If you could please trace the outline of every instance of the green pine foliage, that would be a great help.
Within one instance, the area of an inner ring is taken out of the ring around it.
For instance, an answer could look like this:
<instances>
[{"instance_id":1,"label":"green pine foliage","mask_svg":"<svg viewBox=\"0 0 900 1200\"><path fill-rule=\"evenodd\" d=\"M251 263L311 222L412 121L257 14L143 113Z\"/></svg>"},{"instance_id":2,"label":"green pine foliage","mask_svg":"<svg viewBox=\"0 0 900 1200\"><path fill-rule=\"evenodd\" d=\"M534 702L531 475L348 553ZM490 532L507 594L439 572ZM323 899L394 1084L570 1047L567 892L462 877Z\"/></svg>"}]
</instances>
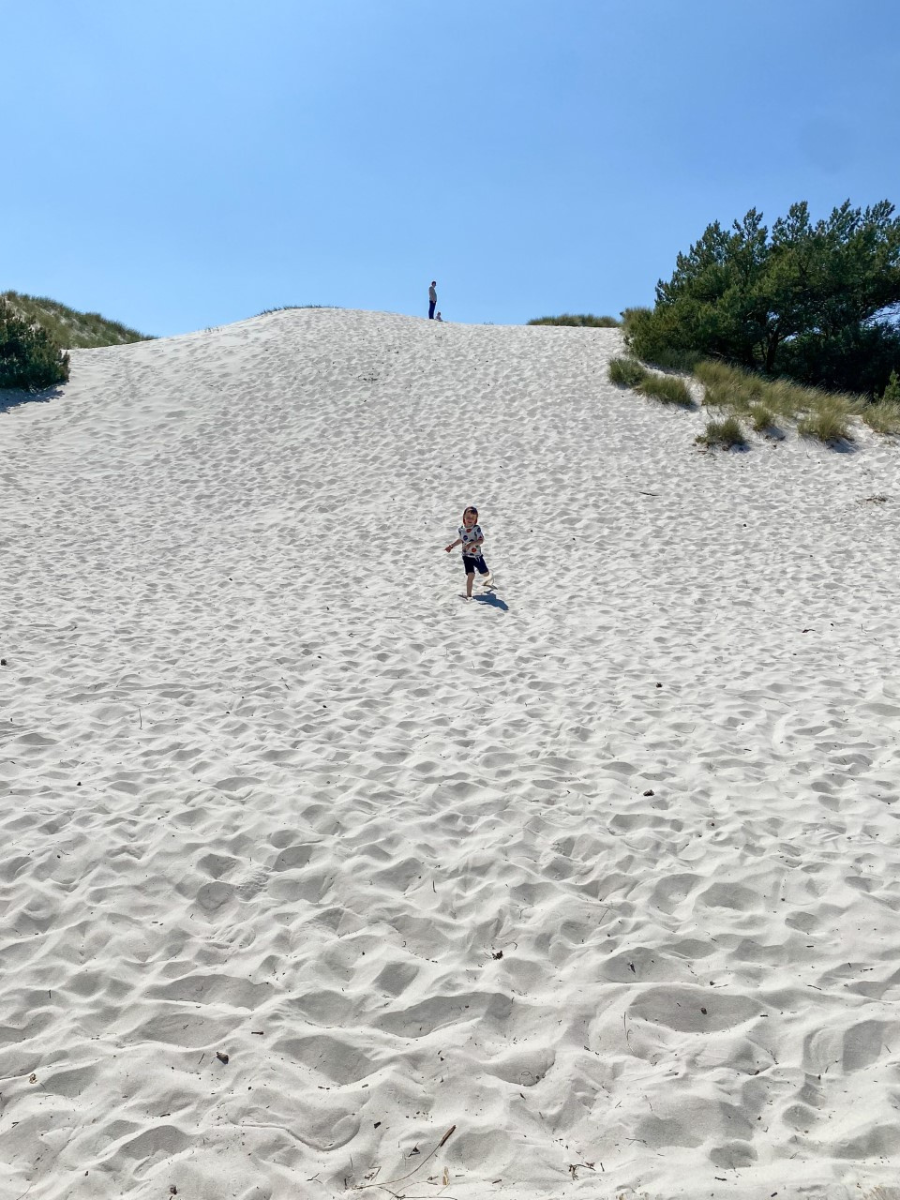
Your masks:
<instances>
[{"instance_id":1,"label":"green pine foliage","mask_svg":"<svg viewBox=\"0 0 900 1200\"><path fill-rule=\"evenodd\" d=\"M900 379L896 370L894 370L891 375L882 397L883 403L889 403L900 404Z\"/></svg>"},{"instance_id":2,"label":"green pine foliage","mask_svg":"<svg viewBox=\"0 0 900 1200\"><path fill-rule=\"evenodd\" d=\"M644 316L652 314L653 309L646 307L631 307L623 310L621 314L622 320L621 324L627 338L631 335L637 325L639 325Z\"/></svg>"},{"instance_id":3,"label":"green pine foliage","mask_svg":"<svg viewBox=\"0 0 900 1200\"><path fill-rule=\"evenodd\" d=\"M0 297L0 388L9 389L41 390L69 380L69 356L43 327L31 323L19 315L8 301Z\"/></svg>"},{"instance_id":4,"label":"green pine foliage","mask_svg":"<svg viewBox=\"0 0 900 1200\"><path fill-rule=\"evenodd\" d=\"M647 322L653 315L653 310L645 307L635 307L622 310L622 326L625 336L625 345L632 348L636 331L640 332L638 342L644 350L653 351L642 356L644 360L661 369L691 374L704 355L695 350L669 346L647 336Z\"/></svg>"},{"instance_id":5,"label":"green pine foliage","mask_svg":"<svg viewBox=\"0 0 900 1200\"><path fill-rule=\"evenodd\" d=\"M12 309L16 316L30 324L40 326L58 346L65 348L91 348L130 343L142 340L149 340L146 336L118 322L110 320L97 313L82 313L58 302L45 297L35 297L8 290L0 296Z\"/></svg>"},{"instance_id":6,"label":"green pine foliage","mask_svg":"<svg viewBox=\"0 0 900 1200\"><path fill-rule=\"evenodd\" d=\"M592 314L571 314L565 313L558 316L548 316L530 320L526 324L531 325L545 325L602 328L620 328L620 322L612 316L596 316Z\"/></svg>"},{"instance_id":7,"label":"green pine foliage","mask_svg":"<svg viewBox=\"0 0 900 1200\"><path fill-rule=\"evenodd\" d=\"M657 284L655 309L628 309L623 314L627 347L642 361L664 364L668 355L700 354L770 375L786 376L808 386L876 395L882 392L892 371L900 368L900 331L892 318L900 308L900 220L887 200L862 211L846 202L823 220L812 222L806 203L796 204L768 230L756 208L727 230L715 221L687 253L678 255L673 276Z\"/></svg>"}]
</instances>

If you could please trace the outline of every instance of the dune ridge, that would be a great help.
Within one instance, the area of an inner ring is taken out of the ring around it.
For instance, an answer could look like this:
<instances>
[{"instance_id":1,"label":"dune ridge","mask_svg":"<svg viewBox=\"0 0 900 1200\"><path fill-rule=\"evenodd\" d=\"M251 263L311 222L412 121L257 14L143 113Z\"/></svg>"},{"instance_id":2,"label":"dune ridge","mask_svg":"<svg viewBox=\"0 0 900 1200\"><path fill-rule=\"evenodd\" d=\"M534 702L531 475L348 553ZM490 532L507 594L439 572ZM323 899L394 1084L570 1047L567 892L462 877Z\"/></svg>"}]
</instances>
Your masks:
<instances>
[{"instance_id":1,"label":"dune ridge","mask_svg":"<svg viewBox=\"0 0 900 1200\"><path fill-rule=\"evenodd\" d=\"M0 731L0 1094L0 1200L181 1196L203 1200L388 1195L374 1186L416 1171L452 1125L456 1131L405 1185L406 1193L475 1197L814 1197L900 1200L900 1082L896 558L899 498L896 451L863 430L860 451L843 456L795 439L745 455L700 454L692 444L703 417L660 409L607 383L606 364L622 347L618 330L459 326L377 313L291 310L184 337L72 353L72 379L57 399L0 413L4 575ZM466 503L478 504L498 596L463 603L459 557L443 553Z\"/></svg>"}]
</instances>

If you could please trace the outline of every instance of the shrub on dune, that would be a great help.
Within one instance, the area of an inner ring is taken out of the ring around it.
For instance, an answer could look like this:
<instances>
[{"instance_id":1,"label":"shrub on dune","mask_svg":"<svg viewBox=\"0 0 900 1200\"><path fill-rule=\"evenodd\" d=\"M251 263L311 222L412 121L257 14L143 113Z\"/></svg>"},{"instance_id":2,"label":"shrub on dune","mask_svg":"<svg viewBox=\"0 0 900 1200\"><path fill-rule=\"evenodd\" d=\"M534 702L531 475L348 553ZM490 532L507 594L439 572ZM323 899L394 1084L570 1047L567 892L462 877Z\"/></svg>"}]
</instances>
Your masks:
<instances>
[{"instance_id":1,"label":"shrub on dune","mask_svg":"<svg viewBox=\"0 0 900 1200\"><path fill-rule=\"evenodd\" d=\"M635 306L624 309L621 314L622 320L622 326L626 334L626 338L630 336L635 328L640 326L642 322L649 318L653 311L650 307Z\"/></svg>"},{"instance_id":2,"label":"shrub on dune","mask_svg":"<svg viewBox=\"0 0 900 1200\"><path fill-rule=\"evenodd\" d=\"M69 357L44 329L20 317L8 301L0 299L0 388L38 390L69 380Z\"/></svg>"}]
</instances>

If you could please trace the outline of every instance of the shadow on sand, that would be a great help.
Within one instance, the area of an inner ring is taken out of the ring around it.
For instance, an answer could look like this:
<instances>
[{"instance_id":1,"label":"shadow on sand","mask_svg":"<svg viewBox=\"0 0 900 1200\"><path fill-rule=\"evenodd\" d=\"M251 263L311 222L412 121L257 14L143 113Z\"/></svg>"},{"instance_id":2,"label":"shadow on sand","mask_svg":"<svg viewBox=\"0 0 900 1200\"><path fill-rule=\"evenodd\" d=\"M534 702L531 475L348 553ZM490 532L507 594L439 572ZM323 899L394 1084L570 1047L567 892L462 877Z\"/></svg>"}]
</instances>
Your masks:
<instances>
[{"instance_id":1,"label":"shadow on sand","mask_svg":"<svg viewBox=\"0 0 900 1200\"><path fill-rule=\"evenodd\" d=\"M490 606L505 612L509 611L508 606L505 602L493 593L488 592L476 595L473 595L472 599L479 603Z\"/></svg>"},{"instance_id":2,"label":"shadow on sand","mask_svg":"<svg viewBox=\"0 0 900 1200\"><path fill-rule=\"evenodd\" d=\"M0 414L16 407L29 403L48 403L52 400L62 395L62 389L55 385L49 388L32 392L20 389L0 389Z\"/></svg>"}]
</instances>

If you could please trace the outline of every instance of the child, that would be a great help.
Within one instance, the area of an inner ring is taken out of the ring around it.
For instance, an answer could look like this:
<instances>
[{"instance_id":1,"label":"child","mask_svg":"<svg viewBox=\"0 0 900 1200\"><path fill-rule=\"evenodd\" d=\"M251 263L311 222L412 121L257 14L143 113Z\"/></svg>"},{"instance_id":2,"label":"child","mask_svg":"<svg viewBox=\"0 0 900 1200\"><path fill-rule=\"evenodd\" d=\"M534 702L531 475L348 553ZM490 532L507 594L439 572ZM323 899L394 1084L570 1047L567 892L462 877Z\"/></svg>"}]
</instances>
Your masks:
<instances>
[{"instance_id":1,"label":"child","mask_svg":"<svg viewBox=\"0 0 900 1200\"><path fill-rule=\"evenodd\" d=\"M484 535L478 523L478 510L473 506L468 506L463 513L463 524L458 527L459 538L444 548L448 553L457 545L462 545L462 560L466 575L466 598L471 599L475 570L481 574L483 585L488 586L492 583L492 577L483 557L481 548L484 541Z\"/></svg>"}]
</instances>

